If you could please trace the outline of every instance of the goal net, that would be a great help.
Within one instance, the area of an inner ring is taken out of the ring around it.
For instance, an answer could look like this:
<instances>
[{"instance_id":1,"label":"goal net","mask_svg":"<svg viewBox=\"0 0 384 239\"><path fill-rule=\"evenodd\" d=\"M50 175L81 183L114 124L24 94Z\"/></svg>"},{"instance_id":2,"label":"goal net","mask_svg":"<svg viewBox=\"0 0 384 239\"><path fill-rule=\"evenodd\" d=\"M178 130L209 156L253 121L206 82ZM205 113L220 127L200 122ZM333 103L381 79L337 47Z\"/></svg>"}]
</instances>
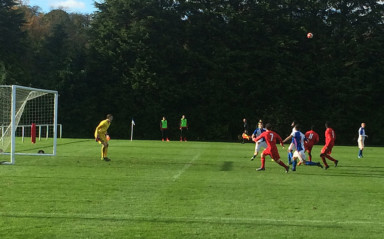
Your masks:
<instances>
[{"instance_id":1,"label":"goal net","mask_svg":"<svg viewBox=\"0 0 384 239\"><path fill-rule=\"evenodd\" d=\"M12 86L0 85L0 160L2 164L15 164L15 155L47 155L49 156L56 155L57 131L58 91L54 91L13 85ZM31 140L23 140L28 136Z\"/></svg>"}]
</instances>

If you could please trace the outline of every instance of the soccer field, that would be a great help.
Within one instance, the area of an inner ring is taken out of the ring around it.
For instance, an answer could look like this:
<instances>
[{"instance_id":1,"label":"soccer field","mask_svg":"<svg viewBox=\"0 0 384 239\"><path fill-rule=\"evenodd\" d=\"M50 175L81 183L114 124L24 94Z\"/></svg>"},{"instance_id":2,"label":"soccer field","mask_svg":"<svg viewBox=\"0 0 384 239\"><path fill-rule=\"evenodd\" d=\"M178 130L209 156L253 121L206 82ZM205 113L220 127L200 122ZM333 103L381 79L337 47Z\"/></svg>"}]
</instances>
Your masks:
<instances>
[{"instance_id":1,"label":"soccer field","mask_svg":"<svg viewBox=\"0 0 384 239\"><path fill-rule=\"evenodd\" d=\"M283 168L270 160L266 160L266 171L258 173L255 169L260 166L260 158L250 161L255 144L196 142L176 142L111 140L109 152L110 162L100 161L100 145L91 140L71 139L58 139L58 155L54 157L17 156L15 165L0 165L0 238L191 238L248 238L383 238L384 228L384 148L366 147L364 159L357 159L357 147L335 146L332 155L340 161L336 169L331 162L328 171L317 167L299 166L296 172L285 173ZM314 161L320 161L319 154L321 146L315 146L313 151ZM286 161L286 151L279 147L281 157Z\"/></svg>"}]
</instances>

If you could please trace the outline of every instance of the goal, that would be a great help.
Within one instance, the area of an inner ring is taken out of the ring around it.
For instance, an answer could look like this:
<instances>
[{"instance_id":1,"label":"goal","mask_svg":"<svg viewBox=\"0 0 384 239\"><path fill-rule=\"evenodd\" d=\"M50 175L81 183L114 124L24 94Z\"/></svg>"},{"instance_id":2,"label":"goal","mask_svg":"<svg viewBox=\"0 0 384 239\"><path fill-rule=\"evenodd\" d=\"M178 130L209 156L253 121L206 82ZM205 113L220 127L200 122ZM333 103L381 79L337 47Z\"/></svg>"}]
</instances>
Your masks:
<instances>
[{"instance_id":1,"label":"goal","mask_svg":"<svg viewBox=\"0 0 384 239\"><path fill-rule=\"evenodd\" d=\"M15 164L15 155L27 155L52 156L56 155L57 133L58 92L50 90L40 89L15 85L0 85L0 158L1 164ZM24 140L25 136L31 137L30 142Z\"/></svg>"}]
</instances>

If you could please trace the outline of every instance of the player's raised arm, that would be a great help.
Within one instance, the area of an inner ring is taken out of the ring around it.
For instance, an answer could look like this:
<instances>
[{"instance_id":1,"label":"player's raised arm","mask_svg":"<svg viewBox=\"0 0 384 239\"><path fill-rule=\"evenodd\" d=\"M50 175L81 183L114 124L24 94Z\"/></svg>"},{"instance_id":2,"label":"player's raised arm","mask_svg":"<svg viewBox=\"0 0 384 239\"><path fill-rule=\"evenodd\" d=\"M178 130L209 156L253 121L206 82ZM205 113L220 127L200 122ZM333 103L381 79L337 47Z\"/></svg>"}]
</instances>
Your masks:
<instances>
[{"instance_id":1,"label":"player's raised arm","mask_svg":"<svg viewBox=\"0 0 384 239\"><path fill-rule=\"evenodd\" d=\"M263 133L261 134L253 140L255 141L255 142L261 139L262 137L263 139L265 134Z\"/></svg>"},{"instance_id":2,"label":"player's raised arm","mask_svg":"<svg viewBox=\"0 0 384 239\"><path fill-rule=\"evenodd\" d=\"M278 135L276 135L277 139L280 143L280 144L284 149L284 142L280 136Z\"/></svg>"},{"instance_id":3,"label":"player's raised arm","mask_svg":"<svg viewBox=\"0 0 384 239\"><path fill-rule=\"evenodd\" d=\"M282 141L282 143L288 142L287 141L292 139L293 136L291 135L290 134L287 138Z\"/></svg>"}]
</instances>

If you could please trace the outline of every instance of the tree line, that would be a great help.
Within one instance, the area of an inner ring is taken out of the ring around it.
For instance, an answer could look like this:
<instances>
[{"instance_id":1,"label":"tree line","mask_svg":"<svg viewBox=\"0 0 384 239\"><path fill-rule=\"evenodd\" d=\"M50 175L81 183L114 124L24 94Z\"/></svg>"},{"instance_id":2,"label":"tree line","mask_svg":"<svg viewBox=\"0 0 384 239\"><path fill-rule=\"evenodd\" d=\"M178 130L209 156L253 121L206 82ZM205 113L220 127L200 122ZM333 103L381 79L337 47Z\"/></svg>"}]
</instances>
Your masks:
<instances>
[{"instance_id":1,"label":"tree line","mask_svg":"<svg viewBox=\"0 0 384 239\"><path fill-rule=\"evenodd\" d=\"M382 92L384 92L383 65L384 61L383 4L374 0L310 0L306 1L292 0L261 1L233 0L179 0L107 0L95 4L98 10L91 15L70 13L57 9L44 14L39 7L24 5L14 0L0 0L0 84L16 84L59 91L59 123L63 124L65 137L91 137L94 129L108 112L116 116L110 130L113 138L129 138L131 118L135 120L135 137L142 139L160 139L159 123L162 116L166 116L171 127L171 136L177 139L180 116L185 114L188 120L190 138L196 140L235 141L242 130L242 119L247 118L253 128L259 119L273 124L275 130L283 136L290 133L290 124L294 119L301 123L303 130L313 125L319 134L323 134L325 121L332 121L337 135L337 144L355 144L360 123L366 121L370 144L379 145L384 141L382 122L384 112ZM306 36L309 31L315 36L309 40Z\"/></svg>"}]
</instances>

